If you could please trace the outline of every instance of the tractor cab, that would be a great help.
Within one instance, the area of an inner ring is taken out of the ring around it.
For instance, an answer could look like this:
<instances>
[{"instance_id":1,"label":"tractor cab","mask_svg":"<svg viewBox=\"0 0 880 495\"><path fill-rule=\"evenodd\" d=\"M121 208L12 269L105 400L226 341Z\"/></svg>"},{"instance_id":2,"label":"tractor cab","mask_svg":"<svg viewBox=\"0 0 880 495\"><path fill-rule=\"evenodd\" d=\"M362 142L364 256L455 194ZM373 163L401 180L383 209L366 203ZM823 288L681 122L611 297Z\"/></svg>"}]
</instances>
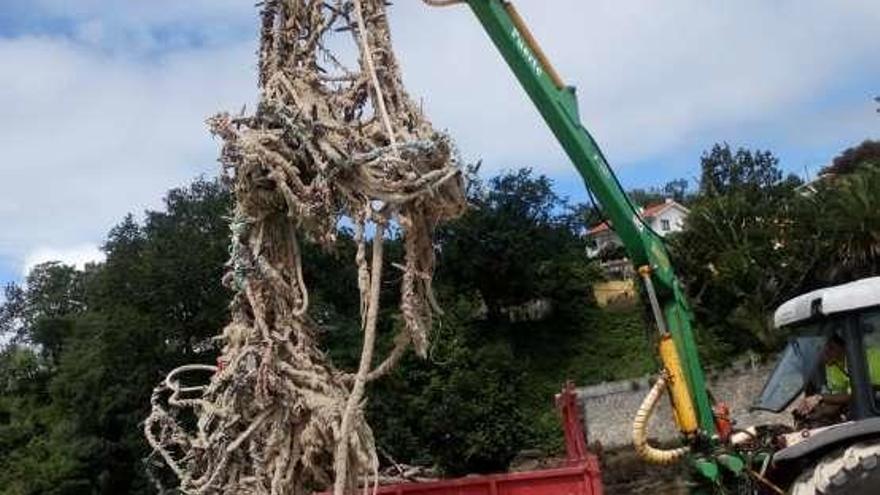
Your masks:
<instances>
[{"instance_id":1,"label":"tractor cab","mask_svg":"<svg viewBox=\"0 0 880 495\"><path fill-rule=\"evenodd\" d=\"M753 408L780 413L803 393L808 397L819 396L826 401L840 404L846 420L857 420L880 416L880 277L872 277L850 283L814 291L797 297L781 305L774 315L774 325L790 334L789 342Z\"/></svg>"},{"instance_id":2,"label":"tractor cab","mask_svg":"<svg viewBox=\"0 0 880 495\"><path fill-rule=\"evenodd\" d=\"M789 486L791 494L868 495L880 494L880 277L873 277L804 294L782 304L774 315L775 326L789 335L789 342L753 408L779 413L801 398L793 410L796 429L772 430L774 449L769 476L777 486Z\"/></svg>"}]
</instances>

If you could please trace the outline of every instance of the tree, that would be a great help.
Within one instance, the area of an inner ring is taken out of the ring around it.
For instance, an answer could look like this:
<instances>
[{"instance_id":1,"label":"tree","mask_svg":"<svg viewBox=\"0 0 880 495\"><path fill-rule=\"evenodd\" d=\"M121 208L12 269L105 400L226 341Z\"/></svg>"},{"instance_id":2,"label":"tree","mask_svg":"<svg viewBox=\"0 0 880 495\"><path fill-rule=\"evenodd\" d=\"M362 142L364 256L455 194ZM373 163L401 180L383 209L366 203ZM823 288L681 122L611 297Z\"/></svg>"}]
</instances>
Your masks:
<instances>
[{"instance_id":1,"label":"tree","mask_svg":"<svg viewBox=\"0 0 880 495\"><path fill-rule=\"evenodd\" d=\"M806 232L802 237L815 244L820 253L812 274L814 287L839 284L880 273L880 195L880 159L873 161L855 162L852 172L820 184L815 195L804 200L806 204L799 219L802 231L820 233L812 237Z\"/></svg>"},{"instance_id":2,"label":"tree","mask_svg":"<svg viewBox=\"0 0 880 495\"><path fill-rule=\"evenodd\" d=\"M34 345L51 360L57 357L63 340L70 327L70 318L85 309L85 297L83 283L84 274L73 267L54 262L48 262L36 266L29 272L23 287L11 283L5 290L6 301L0 309L0 331L14 342Z\"/></svg>"},{"instance_id":3,"label":"tree","mask_svg":"<svg viewBox=\"0 0 880 495\"><path fill-rule=\"evenodd\" d=\"M600 276L586 258L581 237L584 210L571 210L553 191L549 179L520 169L472 185L470 199L473 208L463 217L441 228L438 238L438 276L434 284L445 313L436 326L429 363L407 358L393 375L377 383L370 404L370 421L375 427L378 444L399 462L433 462L449 474L504 470L516 452L527 445L551 450L561 447L561 429L550 399L567 377L581 378L584 356L596 353L590 346L577 344L604 332L596 320L606 320L592 311L591 284ZM535 320L513 321L504 310L538 300L548 303L554 310ZM614 369L613 358L596 363L596 369ZM622 346L607 345L610 354ZM632 345L631 337L623 345Z\"/></svg>"},{"instance_id":4,"label":"tree","mask_svg":"<svg viewBox=\"0 0 880 495\"><path fill-rule=\"evenodd\" d=\"M802 285L815 254L802 252L800 257L794 256L787 247L798 200L796 188L801 182L792 176L784 180L776 158L769 151L731 150L727 144L717 144L701 157L702 177L699 196L694 200L683 232L670 238L678 273L682 276L694 302L699 322L735 353L751 349L763 352L775 348L780 338L772 329L769 316L775 306Z\"/></svg>"},{"instance_id":5,"label":"tree","mask_svg":"<svg viewBox=\"0 0 880 495\"><path fill-rule=\"evenodd\" d=\"M6 291L14 296L2 305L3 329L14 329L17 340L28 345L4 349L7 366L0 368L4 381L19 388L3 390L0 401L0 487L14 487L14 493L146 493L151 491L140 462L147 451L139 426L148 409L151 389L164 371L188 361L212 362L216 346L210 339L226 321L229 292L220 285L227 253L229 194L219 182L201 180L186 188L169 191L164 211L147 212L143 226L129 216L111 231L106 244L107 262L81 271L54 262L35 267L24 286Z\"/></svg>"},{"instance_id":6,"label":"tree","mask_svg":"<svg viewBox=\"0 0 880 495\"><path fill-rule=\"evenodd\" d=\"M584 235L588 230L604 221L604 216L597 205L582 203L571 206L568 214L569 222L579 234Z\"/></svg>"},{"instance_id":7,"label":"tree","mask_svg":"<svg viewBox=\"0 0 880 495\"><path fill-rule=\"evenodd\" d=\"M821 170L820 174L844 175L852 173L862 166L872 163L880 163L880 141L870 140L866 140L857 146L846 149L839 155L833 159L832 164Z\"/></svg>"},{"instance_id":8,"label":"tree","mask_svg":"<svg viewBox=\"0 0 880 495\"><path fill-rule=\"evenodd\" d=\"M727 143L714 145L710 151L704 152L701 158L701 168L700 195L707 197L718 196L736 192L741 193L756 192L772 188L782 182L782 173L778 166L778 159L769 151L752 151L740 148L734 152Z\"/></svg>"},{"instance_id":9,"label":"tree","mask_svg":"<svg viewBox=\"0 0 880 495\"><path fill-rule=\"evenodd\" d=\"M680 178L668 182L663 186L663 191L668 198L670 198L679 203L686 203L688 200L688 190L689 184L687 179Z\"/></svg>"},{"instance_id":10,"label":"tree","mask_svg":"<svg viewBox=\"0 0 880 495\"><path fill-rule=\"evenodd\" d=\"M654 188L647 189L637 188L627 192L627 194L636 207L642 207L642 208L665 201L667 197L666 193L662 190Z\"/></svg>"},{"instance_id":11,"label":"tree","mask_svg":"<svg viewBox=\"0 0 880 495\"><path fill-rule=\"evenodd\" d=\"M502 308L524 304L535 299L561 297L567 292L587 292L591 281L589 274L580 269L584 262L584 243L578 234L574 216L562 214L567 210L567 203L553 192L550 180L544 176L534 177L530 170L523 169L493 177L486 187L476 187L470 201L474 206L464 217L440 229L439 280L462 290L475 290L486 303L491 318L500 319Z\"/></svg>"},{"instance_id":12,"label":"tree","mask_svg":"<svg viewBox=\"0 0 880 495\"><path fill-rule=\"evenodd\" d=\"M83 270L52 263L37 267L23 285L11 285L0 309L0 329L15 340L0 351L0 493L67 494L92 493L154 493L141 467L147 449L139 426L148 406L151 389L167 370L186 362L213 362L216 350L212 336L226 323L230 292L219 284L227 261L229 194L219 182L200 180L188 187L169 191L163 210L147 212L142 223L128 216L110 231L104 246L107 261ZM599 277L595 266L586 260L577 217L553 191L550 179L521 170L471 184L470 199L476 207L460 220L442 228L436 245L439 270L434 284L445 314L437 319L428 362L408 355L392 375L373 384L367 411L381 449L398 461L437 465L450 474L501 470L525 446L560 449L561 432L551 400L563 380L573 377L585 383L646 371L643 339L631 335L642 326L637 314L608 316L592 307L591 283ZM331 358L344 368L357 360L361 339L356 275L349 265L356 251L349 231L342 227L336 247L329 252L303 241L304 277L310 289L310 311ZM399 280L389 275L382 289L380 348L388 350L394 327L401 324L397 315ZM546 301L553 310L540 318L513 321L503 309L535 301ZM389 239L387 273L396 273L391 263L401 253L400 238ZM486 316L482 301L492 308Z\"/></svg>"},{"instance_id":13,"label":"tree","mask_svg":"<svg viewBox=\"0 0 880 495\"><path fill-rule=\"evenodd\" d=\"M524 381L525 371L517 359L513 346L496 332L488 331L484 324L474 318L476 307L473 300L463 294L444 302L447 313L431 338L434 343L429 360L423 361L409 355L390 376L373 385L368 417L377 435L377 443L385 454L403 462L435 465L449 476L504 471L512 459L526 444L530 421L523 395L528 393Z\"/></svg>"}]
</instances>

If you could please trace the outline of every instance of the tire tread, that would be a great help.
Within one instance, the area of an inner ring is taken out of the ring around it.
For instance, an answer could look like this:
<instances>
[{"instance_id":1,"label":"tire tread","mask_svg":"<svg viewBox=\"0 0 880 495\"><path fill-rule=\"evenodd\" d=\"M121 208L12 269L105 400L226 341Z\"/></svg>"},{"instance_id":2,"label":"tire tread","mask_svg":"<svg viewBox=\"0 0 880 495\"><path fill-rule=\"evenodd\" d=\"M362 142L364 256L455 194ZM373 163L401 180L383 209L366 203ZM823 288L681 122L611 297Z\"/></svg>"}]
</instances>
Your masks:
<instances>
[{"instance_id":1,"label":"tire tread","mask_svg":"<svg viewBox=\"0 0 880 495\"><path fill-rule=\"evenodd\" d=\"M862 442L834 451L818 461L814 466L801 474L793 484L789 493L793 495L865 495L880 494L880 439L866 442Z\"/></svg>"}]
</instances>

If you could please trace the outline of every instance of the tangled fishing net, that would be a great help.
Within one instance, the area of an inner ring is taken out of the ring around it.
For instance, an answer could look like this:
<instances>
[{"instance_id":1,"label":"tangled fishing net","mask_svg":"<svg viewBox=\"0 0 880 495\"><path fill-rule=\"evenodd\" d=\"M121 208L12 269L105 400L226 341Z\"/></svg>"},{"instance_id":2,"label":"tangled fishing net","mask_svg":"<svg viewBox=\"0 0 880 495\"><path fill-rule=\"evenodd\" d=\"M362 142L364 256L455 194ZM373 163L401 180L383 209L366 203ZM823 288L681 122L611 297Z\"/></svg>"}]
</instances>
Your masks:
<instances>
[{"instance_id":1,"label":"tangled fishing net","mask_svg":"<svg viewBox=\"0 0 880 495\"><path fill-rule=\"evenodd\" d=\"M300 494L332 485L336 495L369 485L379 467L373 437L362 410L365 384L390 370L409 346L424 357L432 314L438 310L432 296L433 230L438 223L460 214L464 206L463 182L448 137L434 130L405 92L392 48L383 0L267 0L263 3L259 63L260 102L253 116L218 115L208 120L212 132L224 141L220 160L235 197L230 267L225 281L235 289L231 321L222 331L223 350L217 366L189 365L172 370L154 391L144 433L154 452L147 461L161 492L170 479L159 472L174 472L173 489L189 494ZM302 275L300 238L328 246L334 242L339 219L346 218L354 225L357 248L352 268L357 270L363 337L362 359L355 373L336 369L319 348L317 324L308 316L309 297ZM383 240L390 227L401 231L406 254L395 266L402 270L400 308L404 325L387 357L373 359L383 262ZM357 58L356 67L345 67L341 60L347 52L328 48L349 37L353 41L349 55Z\"/></svg>"}]
</instances>

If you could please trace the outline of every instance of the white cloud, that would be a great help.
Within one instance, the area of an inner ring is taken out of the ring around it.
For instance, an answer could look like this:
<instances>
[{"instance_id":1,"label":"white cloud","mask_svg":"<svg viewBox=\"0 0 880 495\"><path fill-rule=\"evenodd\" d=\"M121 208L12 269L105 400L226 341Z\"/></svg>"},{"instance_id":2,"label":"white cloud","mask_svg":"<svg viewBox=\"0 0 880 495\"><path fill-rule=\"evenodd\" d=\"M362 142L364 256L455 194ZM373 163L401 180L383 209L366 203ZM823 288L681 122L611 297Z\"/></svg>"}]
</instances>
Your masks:
<instances>
[{"instance_id":1,"label":"white cloud","mask_svg":"<svg viewBox=\"0 0 880 495\"><path fill-rule=\"evenodd\" d=\"M98 262L105 260L105 254L96 246L87 244L71 247L58 249L42 247L35 250L25 256L21 276L25 277L33 267L39 264L54 261L62 262L62 264L74 266L80 269L84 268L87 263Z\"/></svg>"},{"instance_id":2,"label":"white cloud","mask_svg":"<svg viewBox=\"0 0 880 495\"><path fill-rule=\"evenodd\" d=\"M19 272L27 255L45 246L98 245L107 230L126 213L159 206L163 192L201 173L214 173L217 147L204 129L203 118L221 109L235 110L254 99L256 11L249 0L159 0L148 2L36 0L16 3L29 19L59 19L71 26L69 34L31 35L0 39L0 226L0 270ZM879 133L880 120L863 110L844 85L880 78L879 3L874 0L746 0L722 4L691 0L650 1L518 0L516 4L565 79L578 86L582 116L617 168L724 139L774 148L776 144L824 149ZM466 6L432 10L416 0L400 0L391 9L392 30L409 88L438 126L449 128L467 158L486 157L484 171L530 164L564 179L576 177L563 154ZM35 26L31 33L46 33L46 26ZM870 94L864 94L865 107L870 108Z\"/></svg>"},{"instance_id":3,"label":"white cloud","mask_svg":"<svg viewBox=\"0 0 880 495\"><path fill-rule=\"evenodd\" d=\"M78 0L74 3L67 0L29 0L30 8L35 9L48 16L78 21L85 19L101 18L110 20L117 24L132 26L162 27L170 24L179 25L205 25L211 22L234 23L249 23L252 17L256 17L255 2L240 0L152 0L148 2L126 2L122 4L115 0Z\"/></svg>"},{"instance_id":4,"label":"white cloud","mask_svg":"<svg viewBox=\"0 0 880 495\"><path fill-rule=\"evenodd\" d=\"M219 48L195 48L167 54L151 62L131 63L124 58L90 50L66 39L26 37L0 41L0 67L4 67L0 84L0 107L5 117L0 122L0 223L4 229L0 241L0 259L8 266L22 266L25 254L41 246L69 246L100 242L107 230L127 213L160 206L163 193L172 187L183 185L199 174L215 174L217 149L204 124L205 118L220 110L236 111L255 96L253 43L245 42Z\"/></svg>"},{"instance_id":5,"label":"white cloud","mask_svg":"<svg viewBox=\"0 0 880 495\"><path fill-rule=\"evenodd\" d=\"M134 56L142 52L159 51L174 47L185 46L194 41L202 44L217 45L228 43L231 38L249 36L256 32L257 20L257 10L251 1L239 0L159 0L122 2L115 0L28 0L27 6L18 13L36 23L45 20L59 20L75 25L74 34L78 40L112 52Z\"/></svg>"},{"instance_id":6,"label":"white cloud","mask_svg":"<svg viewBox=\"0 0 880 495\"><path fill-rule=\"evenodd\" d=\"M578 86L582 117L616 166L661 155L704 139L707 135L735 141L753 138L752 126L795 137L800 124L786 117L793 114L818 122L829 109L812 105L829 97L841 82L880 75L880 40L875 31L880 19L880 3L872 0L827 2L821 0L745 1L721 4L690 0L620 2L612 0L593 1L557 0L553 2L521 0L515 3L565 80ZM418 2L399 2L393 25L410 87L415 94L426 95L425 106L436 123L449 127L468 155L491 157L488 167L540 164L548 171L569 168L558 146L467 8L427 9ZM877 134L877 124L862 122L854 132Z\"/></svg>"}]
</instances>

